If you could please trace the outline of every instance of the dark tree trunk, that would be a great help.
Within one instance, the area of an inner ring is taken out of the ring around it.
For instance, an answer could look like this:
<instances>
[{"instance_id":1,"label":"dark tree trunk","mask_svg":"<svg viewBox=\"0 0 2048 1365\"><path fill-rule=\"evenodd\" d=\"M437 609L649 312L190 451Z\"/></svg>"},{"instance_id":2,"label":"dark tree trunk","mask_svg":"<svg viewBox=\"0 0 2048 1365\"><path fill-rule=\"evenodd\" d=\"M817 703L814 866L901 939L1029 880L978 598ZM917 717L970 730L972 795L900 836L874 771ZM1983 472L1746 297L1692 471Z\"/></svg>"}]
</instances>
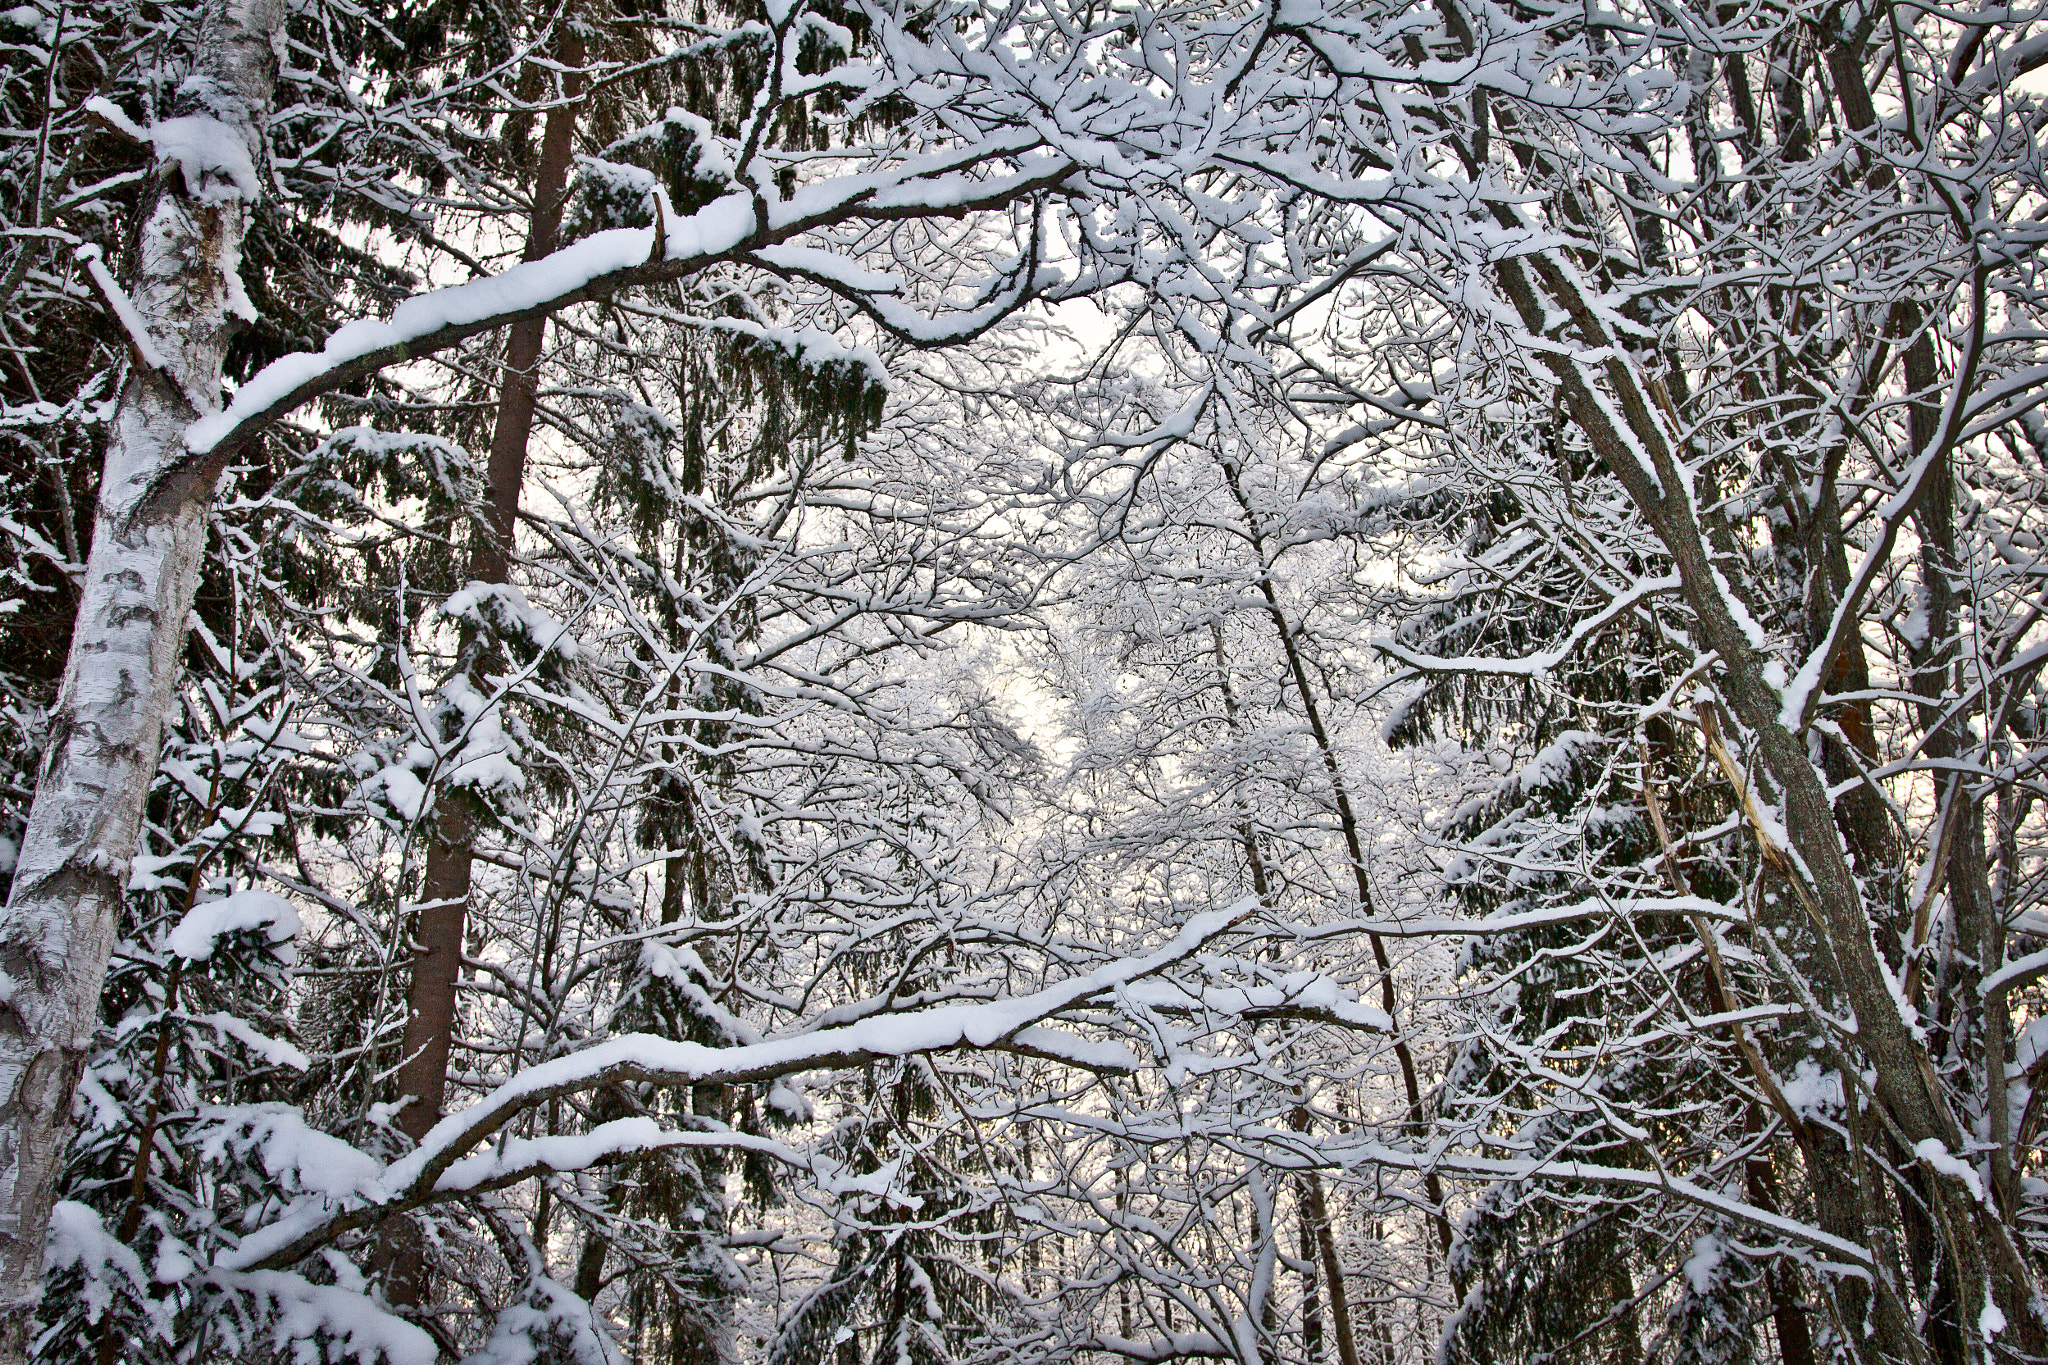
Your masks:
<instances>
[{"instance_id":1,"label":"dark tree trunk","mask_svg":"<svg viewBox=\"0 0 2048 1365\"><path fill-rule=\"evenodd\" d=\"M469 796L446 790L438 798L422 882L397 1089L408 1100L397 1116L397 1127L417 1144L443 1116L448 1062L452 1047L478 819ZM533 427L546 318L537 317L513 323L508 331L504 371L487 470L486 528L476 539L468 567L471 581L495 584L508 582L527 452ZM559 100L546 112L524 260L536 260L554 251L567 188L582 81L583 41L573 29L565 28L556 56L566 68ZM383 1228L376 1257L390 1303L415 1306L426 1299L426 1273L418 1231L409 1219L397 1219ZM464 641L463 666L473 664L474 644Z\"/></svg>"}]
</instances>

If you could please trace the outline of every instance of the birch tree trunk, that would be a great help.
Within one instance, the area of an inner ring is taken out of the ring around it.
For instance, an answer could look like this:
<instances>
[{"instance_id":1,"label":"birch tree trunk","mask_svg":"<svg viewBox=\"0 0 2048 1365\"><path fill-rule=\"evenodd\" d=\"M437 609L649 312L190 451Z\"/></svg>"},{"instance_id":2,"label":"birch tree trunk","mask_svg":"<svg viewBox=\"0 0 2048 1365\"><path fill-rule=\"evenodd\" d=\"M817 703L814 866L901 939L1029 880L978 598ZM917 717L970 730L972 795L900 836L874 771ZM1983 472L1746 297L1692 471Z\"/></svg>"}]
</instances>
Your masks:
<instances>
[{"instance_id":1,"label":"birch tree trunk","mask_svg":"<svg viewBox=\"0 0 2048 1365\"><path fill-rule=\"evenodd\" d=\"M208 507L219 465L164 478L185 453L183 434L193 419L220 406L222 363L240 290L233 277L256 192L263 126L272 101L282 0L218 0L203 16L190 74L179 90L180 162L159 164L138 230L129 327L134 355L109 440L81 603L9 901L0 915L0 1365L23 1360L38 1298L45 1234L71 1126L72 1100L96 1026L102 980L115 940L119 907L173 692L206 539Z\"/></svg>"}]
</instances>

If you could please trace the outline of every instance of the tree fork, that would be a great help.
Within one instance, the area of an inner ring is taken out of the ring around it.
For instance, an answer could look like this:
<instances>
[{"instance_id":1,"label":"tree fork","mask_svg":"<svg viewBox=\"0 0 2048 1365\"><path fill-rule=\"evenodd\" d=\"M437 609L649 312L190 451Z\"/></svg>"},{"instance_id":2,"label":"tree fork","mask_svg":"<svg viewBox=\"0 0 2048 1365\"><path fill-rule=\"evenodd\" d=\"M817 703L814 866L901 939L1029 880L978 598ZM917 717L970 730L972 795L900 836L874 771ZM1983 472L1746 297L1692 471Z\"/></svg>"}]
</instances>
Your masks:
<instances>
[{"instance_id":1,"label":"tree fork","mask_svg":"<svg viewBox=\"0 0 2048 1365\"><path fill-rule=\"evenodd\" d=\"M1562 388L1570 414L1671 554L1707 644L1719 651L1726 668L1724 687L1733 708L1756 738L1760 763L1782 792L1789 840L1804 868L1787 870L1795 891L1806 900L1834 957L1836 983L1861 1024L1856 1042L1875 1068L1875 1091L1887 1120L1897 1125L1910 1147L1931 1138L1950 1152L1964 1150L1964 1133L1936 1080L1927 1054L1908 1032L1874 953L1866 908L1850 871L1825 785L1809 760L1803 734L1795 735L1780 719L1783 697L1763 680L1764 659L1738 625L1725 600L1685 489L1685 475L1633 367L1609 355L1597 363L1598 375L1614 388L1613 409L1591 392L1594 381L1573 358L1558 353L1543 358ZM2046 1341L2032 1277L2002 1216L1975 1205L1956 1179L1933 1180L1935 1218L1962 1235L1953 1237L1963 1281L1975 1295L1988 1290L2021 1348L2034 1349ZM1572 281L1538 257L1503 260L1494 269L1505 294L1531 329L1543 328L1546 309L1525 259L1573 317L1591 318ZM1594 331L1580 339L1592 346L1611 340L1591 321ZM1965 1321L1979 1319L1980 1299L1966 1305Z\"/></svg>"}]
</instances>

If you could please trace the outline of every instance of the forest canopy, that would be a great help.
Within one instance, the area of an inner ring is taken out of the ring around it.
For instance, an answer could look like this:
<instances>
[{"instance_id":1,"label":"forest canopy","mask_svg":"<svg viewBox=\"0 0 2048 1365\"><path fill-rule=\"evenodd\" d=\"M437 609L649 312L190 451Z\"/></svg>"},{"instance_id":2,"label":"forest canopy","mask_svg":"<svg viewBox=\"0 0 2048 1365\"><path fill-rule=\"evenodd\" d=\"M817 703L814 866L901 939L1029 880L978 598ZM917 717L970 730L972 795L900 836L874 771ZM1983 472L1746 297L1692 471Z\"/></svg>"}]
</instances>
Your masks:
<instances>
[{"instance_id":1,"label":"forest canopy","mask_svg":"<svg viewBox=\"0 0 2048 1365\"><path fill-rule=\"evenodd\" d=\"M446 0L28 0L0 18L0 1360L509 1365L1507 1365L1971 1365L2048 1357L2048 298L2046 14L1861 0L1016 0L611 0L513 7Z\"/></svg>"}]
</instances>

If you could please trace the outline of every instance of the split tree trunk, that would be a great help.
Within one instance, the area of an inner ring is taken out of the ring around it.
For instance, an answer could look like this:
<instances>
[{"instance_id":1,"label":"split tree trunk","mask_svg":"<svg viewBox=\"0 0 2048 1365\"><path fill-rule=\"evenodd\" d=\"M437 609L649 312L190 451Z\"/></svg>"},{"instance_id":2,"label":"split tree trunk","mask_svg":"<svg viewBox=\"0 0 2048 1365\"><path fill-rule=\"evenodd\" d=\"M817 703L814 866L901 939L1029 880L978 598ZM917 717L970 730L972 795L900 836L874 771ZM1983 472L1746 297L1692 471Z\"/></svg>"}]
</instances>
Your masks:
<instances>
[{"instance_id":1,"label":"split tree trunk","mask_svg":"<svg viewBox=\"0 0 2048 1365\"><path fill-rule=\"evenodd\" d=\"M1558 382L1565 409L1671 555L1703 643L1723 660L1718 689L1749 734L1749 759L1775 786L1782 834L1755 827L1760 846L1778 867L1825 942L1822 977L1856 1025L1855 1058L1882 1121L1913 1148L1932 1140L1948 1153L1968 1150L1969 1139L1937 1076L1927 1049L1907 1025L1873 941L1873 916L1850 866L1830 793L1808 750L1806 728L1787 726L1782 692L1765 675L1769 657L1746 634L1725 582L1711 563L1708 535L1691 494L1692 471L1643 376L1616 351L1591 350L1588 361L1561 352L1542 358ZM1969 1294L1960 1318L1966 1325L1988 1321L1987 1302L2008 1325L2007 1346L2038 1355L2048 1343L2048 1314L2042 1313L2033 1272L2002 1210L1984 1202L1957 1176L1929 1179L1930 1213L1957 1265L1957 1280ZM1577 279L1541 253L1497 262L1493 276L1530 331L1543 330L1555 305L1585 322L1577 339L1590 348L1611 346L1612 336L1587 309ZM1899 1358L1913 1358L1925 1347L1889 1286L1903 1280L1886 1272L1872 1281L1875 1335ZM1893 1257L1881 1247L1890 1227L1871 1210L1864 1220L1881 1265L1889 1272ZM1749 790L1735 758L1726 756L1732 786ZM1594 392L1600 382L1612 389L1612 399Z\"/></svg>"},{"instance_id":2,"label":"split tree trunk","mask_svg":"<svg viewBox=\"0 0 2048 1365\"><path fill-rule=\"evenodd\" d=\"M397 1089L411 1100L398 1113L397 1126L417 1144L443 1115L478 821L469 799L459 792L443 791L438 798L423 877ZM540 316L514 323L508 330L505 366L487 472L486 526L470 553L469 576L473 582L507 584L526 460L537 405L538 370L547 320ZM524 260L535 261L554 250L564 206L583 76L584 45L580 34L565 25L555 58L566 67L559 99L545 116ZM416 1226L402 1217L384 1226L377 1254L390 1303L421 1304L427 1289L424 1260ZM463 666L472 666L472 651L465 646Z\"/></svg>"},{"instance_id":3,"label":"split tree trunk","mask_svg":"<svg viewBox=\"0 0 2048 1365\"><path fill-rule=\"evenodd\" d=\"M45 1235L71 1127L72 1100L96 1029L100 994L146 796L159 759L163 719L171 706L205 543L218 465L162 481L184 454L183 434L193 419L220 406L223 355L231 333L229 282L251 214L250 186L213 173L187 184L174 168L160 166L144 208L130 293L159 369L137 348L110 434L81 603L8 904L0 916L0 1242L0 1365L24 1358L38 1298ZM275 85L274 35L283 17L282 0L221 0L203 17L190 75L175 113L215 119L257 159Z\"/></svg>"}]
</instances>

